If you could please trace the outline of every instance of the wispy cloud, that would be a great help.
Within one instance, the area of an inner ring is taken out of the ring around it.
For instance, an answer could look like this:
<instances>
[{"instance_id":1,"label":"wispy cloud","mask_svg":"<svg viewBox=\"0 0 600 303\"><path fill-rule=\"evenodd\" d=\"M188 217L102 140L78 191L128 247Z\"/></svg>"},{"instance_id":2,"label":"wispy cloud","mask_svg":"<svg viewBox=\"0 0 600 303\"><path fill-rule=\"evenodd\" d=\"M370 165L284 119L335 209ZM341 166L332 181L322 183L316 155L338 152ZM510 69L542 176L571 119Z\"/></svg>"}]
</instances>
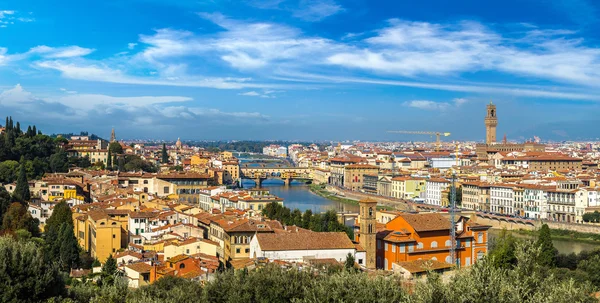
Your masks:
<instances>
[{"instance_id":1,"label":"wispy cloud","mask_svg":"<svg viewBox=\"0 0 600 303\"><path fill-rule=\"evenodd\" d=\"M293 12L293 16L308 21L314 22L323 20L323 19L336 14L343 11L343 7L335 2L334 0L301 0L298 8Z\"/></svg>"},{"instance_id":2,"label":"wispy cloud","mask_svg":"<svg viewBox=\"0 0 600 303\"><path fill-rule=\"evenodd\" d=\"M32 22L36 20L32 17L30 16L24 17L19 15L19 12L12 10L0 10L0 28L5 28L16 23L21 22Z\"/></svg>"},{"instance_id":3,"label":"wispy cloud","mask_svg":"<svg viewBox=\"0 0 600 303\"><path fill-rule=\"evenodd\" d=\"M277 92L273 90L264 90L263 92L251 91L239 93L238 95L245 96L255 97L268 98L275 98L277 97L273 94Z\"/></svg>"},{"instance_id":4,"label":"wispy cloud","mask_svg":"<svg viewBox=\"0 0 600 303\"><path fill-rule=\"evenodd\" d=\"M180 123L178 119L186 119L186 123L204 121L203 119L218 120L227 117L234 119L238 119L242 122L257 121L267 121L269 116L256 112L247 112L239 111L231 112L213 108L206 108L193 105L192 98L183 96L113 96L98 94L80 94L74 91L67 95L60 95L41 98L24 89L21 85L18 84L14 87L0 92L0 108L24 115L38 117L42 120L47 119L56 119L63 115L68 114L66 119L73 121L78 121L86 125L98 123L103 124L108 120L118 118L120 123L126 120L140 127L146 125L163 125L167 123Z\"/></svg>"},{"instance_id":5,"label":"wispy cloud","mask_svg":"<svg viewBox=\"0 0 600 303\"><path fill-rule=\"evenodd\" d=\"M437 102L426 100L414 100L405 102L404 105L410 107L426 110L433 110L444 111L454 107L455 108L459 107L468 101L467 99L463 98L456 98L449 102Z\"/></svg>"},{"instance_id":6,"label":"wispy cloud","mask_svg":"<svg viewBox=\"0 0 600 303\"><path fill-rule=\"evenodd\" d=\"M70 94L75 94L78 92L76 91L68 90L64 88L60 88L59 90L65 93Z\"/></svg>"},{"instance_id":7,"label":"wispy cloud","mask_svg":"<svg viewBox=\"0 0 600 303\"><path fill-rule=\"evenodd\" d=\"M137 45L137 43L128 43L128 48L129 50L133 50Z\"/></svg>"}]
</instances>

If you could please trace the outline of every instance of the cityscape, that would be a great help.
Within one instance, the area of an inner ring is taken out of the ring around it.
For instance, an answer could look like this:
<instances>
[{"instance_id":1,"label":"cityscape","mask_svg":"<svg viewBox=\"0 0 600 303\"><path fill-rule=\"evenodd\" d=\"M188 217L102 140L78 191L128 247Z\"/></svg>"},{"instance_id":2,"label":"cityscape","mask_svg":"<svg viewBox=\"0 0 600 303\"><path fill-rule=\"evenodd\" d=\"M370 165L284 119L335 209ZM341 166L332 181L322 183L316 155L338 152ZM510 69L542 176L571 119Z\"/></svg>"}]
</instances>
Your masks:
<instances>
[{"instance_id":1,"label":"cityscape","mask_svg":"<svg viewBox=\"0 0 600 303\"><path fill-rule=\"evenodd\" d=\"M598 135L597 74L600 51L594 46L598 4L584 0L556 3L531 0L518 12L506 11L520 2L488 3L475 10L471 1L458 1L453 8L438 0L407 4L325 0L197 1L130 0L99 3L56 3L9 0L0 7L0 106L4 115L0 129L0 302L500 302L600 302L600 140Z\"/></svg>"}]
</instances>

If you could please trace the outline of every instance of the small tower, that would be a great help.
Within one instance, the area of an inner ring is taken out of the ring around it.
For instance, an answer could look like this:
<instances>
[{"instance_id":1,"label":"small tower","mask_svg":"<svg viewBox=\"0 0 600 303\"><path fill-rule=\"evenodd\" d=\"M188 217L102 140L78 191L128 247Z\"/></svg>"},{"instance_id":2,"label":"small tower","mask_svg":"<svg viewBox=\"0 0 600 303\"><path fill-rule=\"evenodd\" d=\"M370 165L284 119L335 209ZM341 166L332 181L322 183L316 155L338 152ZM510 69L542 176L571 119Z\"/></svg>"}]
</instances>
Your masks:
<instances>
[{"instance_id":1,"label":"small tower","mask_svg":"<svg viewBox=\"0 0 600 303\"><path fill-rule=\"evenodd\" d=\"M116 141L115 131L113 127L111 133L110 143L112 143Z\"/></svg>"},{"instance_id":2,"label":"small tower","mask_svg":"<svg viewBox=\"0 0 600 303\"><path fill-rule=\"evenodd\" d=\"M179 137L176 143L176 147L177 149L181 149L182 145L182 143Z\"/></svg>"},{"instance_id":3,"label":"small tower","mask_svg":"<svg viewBox=\"0 0 600 303\"><path fill-rule=\"evenodd\" d=\"M496 107L490 100L490 102L487 106L487 114L484 121L485 121L486 133L486 144L491 144L496 142L496 128L498 123L497 118Z\"/></svg>"},{"instance_id":4,"label":"small tower","mask_svg":"<svg viewBox=\"0 0 600 303\"><path fill-rule=\"evenodd\" d=\"M359 201L360 209L360 226L359 241L361 245L366 251L366 260L365 264L368 269L376 269L376 211L377 201L367 198Z\"/></svg>"}]
</instances>

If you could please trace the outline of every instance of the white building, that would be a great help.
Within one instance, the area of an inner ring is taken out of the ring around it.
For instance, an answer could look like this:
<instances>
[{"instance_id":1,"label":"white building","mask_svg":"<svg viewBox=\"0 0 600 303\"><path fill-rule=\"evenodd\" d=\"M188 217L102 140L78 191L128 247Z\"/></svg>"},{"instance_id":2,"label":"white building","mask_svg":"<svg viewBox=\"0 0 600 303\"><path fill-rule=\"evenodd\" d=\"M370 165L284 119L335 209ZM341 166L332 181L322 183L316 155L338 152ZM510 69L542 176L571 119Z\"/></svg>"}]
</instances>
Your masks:
<instances>
[{"instance_id":1,"label":"white building","mask_svg":"<svg viewBox=\"0 0 600 303\"><path fill-rule=\"evenodd\" d=\"M426 188L425 203L428 204L441 206L442 198L442 191L446 189L450 185L450 181L443 179L433 178L426 181Z\"/></svg>"},{"instance_id":2,"label":"white building","mask_svg":"<svg viewBox=\"0 0 600 303\"><path fill-rule=\"evenodd\" d=\"M494 184L490 186L490 209L492 213L507 214L511 215L515 214L515 209L513 205L514 201L514 194L513 185L503 184Z\"/></svg>"},{"instance_id":3,"label":"white building","mask_svg":"<svg viewBox=\"0 0 600 303\"><path fill-rule=\"evenodd\" d=\"M523 192L525 217L535 219L546 219L547 209L548 209L547 196L545 188L539 185L521 184L520 187L524 187L524 194Z\"/></svg>"},{"instance_id":4,"label":"white building","mask_svg":"<svg viewBox=\"0 0 600 303\"><path fill-rule=\"evenodd\" d=\"M252 239L250 243L250 254L251 258L267 258L270 260L281 260L291 262L302 262L306 259L334 259L340 262L344 262L349 254L355 257L356 262L360 264L364 261L364 252L361 252L357 255L356 247L350 240L346 234L342 232L299 232L297 233L257 233Z\"/></svg>"},{"instance_id":5,"label":"white building","mask_svg":"<svg viewBox=\"0 0 600 303\"><path fill-rule=\"evenodd\" d=\"M215 208L220 208L220 205L214 201L213 201L212 197L226 191L226 187L224 186L221 186L217 187L210 187L206 189L201 189L199 195L199 204L200 208L206 211L210 211Z\"/></svg>"},{"instance_id":6,"label":"white building","mask_svg":"<svg viewBox=\"0 0 600 303\"><path fill-rule=\"evenodd\" d=\"M455 158L443 157L445 158L431 158L428 160L430 167L434 168L443 169L448 169L457 164Z\"/></svg>"}]
</instances>

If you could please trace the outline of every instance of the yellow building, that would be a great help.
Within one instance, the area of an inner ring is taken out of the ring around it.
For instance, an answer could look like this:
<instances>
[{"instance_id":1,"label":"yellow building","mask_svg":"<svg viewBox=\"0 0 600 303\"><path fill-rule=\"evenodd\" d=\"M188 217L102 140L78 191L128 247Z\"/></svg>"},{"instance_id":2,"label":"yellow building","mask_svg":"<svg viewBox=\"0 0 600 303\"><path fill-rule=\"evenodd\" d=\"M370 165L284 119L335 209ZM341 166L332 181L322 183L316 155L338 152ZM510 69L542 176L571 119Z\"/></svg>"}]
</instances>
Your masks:
<instances>
[{"instance_id":1,"label":"yellow building","mask_svg":"<svg viewBox=\"0 0 600 303\"><path fill-rule=\"evenodd\" d=\"M424 178L402 177L396 177L391 179L392 185L391 191L392 197L400 199L412 199L420 197L425 194L426 186L426 181Z\"/></svg>"},{"instance_id":2,"label":"yellow building","mask_svg":"<svg viewBox=\"0 0 600 303\"><path fill-rule=\"evenodd\" d=\"M369 165L365 164L352 164L344 166L344 176L343 183L344 187L352 190L356 191L363 188L364 180L364 175L377 175L379 170L378 166Z\"/></svg>"},{"instance_id":3,"label":"yellow building","mask_svg":"<svg viewBox=\"0 0 600 303\"><path fill-rule=\"evenodd\" d=\"M218 243L205 239L192 238L187 239L183 241L172 241L164 245L164 255L165 261L175 256L184 254L187 255L192 255L200 253L206 254L212 256L217 256L217 251Z\"/></svg>"},{"instance_id":4,"label":"yellow building","mask_svg":"<svg viewBox=\"0 0 600 303\"><path fill-rule=\"evenodd\" d=\"M47 190L47 199L50 201L57 201L65 199L66 200L74 199L82 201L87 201L82 185L68 179L57 179L55 180L50 180L46 182Z\"/></svg>"},{"instance_id":5,"label":"yellow building","mask_svg":"<svg viewBox=\"0 0 600 303\"><path fill-rule=\"evenodd\" d=\"M96 258L103 262L111 255L115 253L120 249L126 247L127 242L127 238L123 239L123 234L122 222L118 222L121 214L108 215L104 210L94 210L84 214L74 214L74 232L81 247L90 253L91 257Z\"/></svg>"},{"instance_id":6,"label":"yellow building","mask_svg":"<svg viewBox=\"0 0 600 303\"><path fill-rule=\"evenodd\" d=\"M190 165L193 166L207 166L210 159L211 158L206 157L202 157L198 155L193 155L190 160Z\"/></svg>"},{"instance_id":7,"label":"yellow building","mask_svg":"<svg viewBox=\"0 0 600 303\"><path fill-rule=\"evenodd\" d=\"M234 182L240 178L240 170L239 163L236 161L230 161L226 162L223 162L222 167L224 171L223 178L223 183L225 184L229 184L233 182Z\"/></svg>"},{"instance_id":8,"label":"yellow building","mask_svg":"<svg viewBox=\"0 0 600 303\"><path fill-rule=\"evenodd\" d=\"M221 157L225 160L229 160L233 158L233 153L229 151L224 151L221 153Z\"/></svg>"}]
</instances>

